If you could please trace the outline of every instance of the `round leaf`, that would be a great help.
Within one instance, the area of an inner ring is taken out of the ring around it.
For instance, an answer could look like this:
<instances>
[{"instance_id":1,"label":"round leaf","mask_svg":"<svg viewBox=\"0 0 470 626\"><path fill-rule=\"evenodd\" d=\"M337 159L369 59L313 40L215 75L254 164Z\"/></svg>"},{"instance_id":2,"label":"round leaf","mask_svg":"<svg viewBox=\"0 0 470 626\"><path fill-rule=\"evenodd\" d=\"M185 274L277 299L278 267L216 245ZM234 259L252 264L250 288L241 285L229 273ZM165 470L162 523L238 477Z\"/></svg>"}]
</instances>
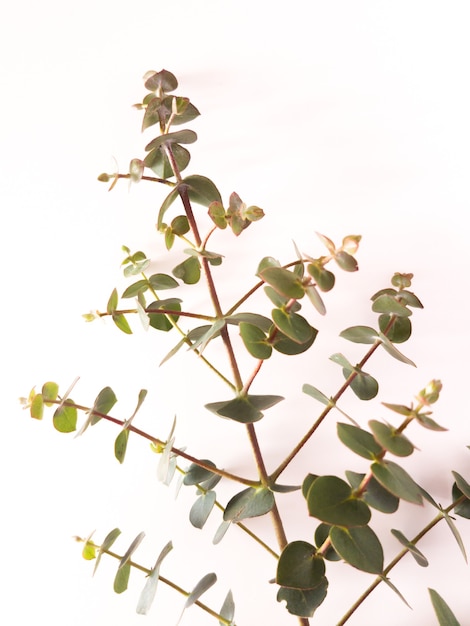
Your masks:
<instances>
[{"instance_id":1,"label":"round leaf","mask_svg":"<svg viewBox=\"0 0 470 626\"><path fill-rule=\"evenodd\" d=\"M383 550L379 540L376 535L369 526L365 526L349 528L334 526L330 532L330 538L333 546L337 553L348 563L359 570L374 574L381 574L383 569L383 561L384 559Z\"/></svg>"},{"instance_id":2,"label":"round leaf","mask_svg":"<svg viewBox=\"0 0 470 626\"><path fill-rule=\"evenodd\" d=\"M272 353L272 347L267 342L267 338L264 332L258 327L246 322L240 322L239 327L241 336L245 346L250 354L257 359L268 359Z\"/></svg>"},{"instance_id":3,"label":"round leaf","mask_svg":"<svg viewBox=\"0 0 470 626\"><path fill-rule=\"evenodd\" d=\"M369 425L377 442L384 448L391 453L401 457L409 456L414 450L414 446L403 434L396 432L396 429L382 422L375 420L370 420Z\"/></svg>"},{"instance_id":4,"label":"round leaf","mask_svg":"<svg viewBox=\"0 0 470 626\"><path fill-rule=\"evenodd\" d=\"M310 515L328 524L345 526L346 527L366 525L369 521L371 516L370 510L366 503L355 497L351 488L346 482L335 476L319 476L313 483L307 493L307 504Z\"/></svg>"},{"instance_id":5,"label":"round leaf","mask_svg":"<svg viewBox=\"0 0 470 626\"><path fill-rule=\"evenodd\" d=\"M367 459L372 460L382 453L382 448L370 433L362 429L349 424L339 422L337 425L337 434L342 443L357 454Z\"/></svg>"},{"instance_id":6,"label":"round leaf","mask_svg":"<svg viewBox=\"0 0 470 626\"><path fill-rule=\"evenodd\" d=\"M225 509L223 516L224 521L237 522L247 518L262 516L270 511L274 504L274 495L269 489L262 487L257 488L253 487L249 487L232 497Z\"/></svg>"},{"instance_id":7,"label":"round leaf","mask_svg":"<svg viewBox=\"0 0 470 626\"><path fill-rule=\"evenodd\" d=\"M290 543L283 549L278 562L276 578L277 584L286 587L298 589L313 589L321 583L325 573L325 566L324 559L320 556L316 556L316 548L312 545L304 541L295 541Z\"/></svg>"},{"instance_id":8,"label":"round leaf","mask_svg":"<svg viewBox=\"0 0 470 626\"><path fill-rule=\"evenodd\" d=\"M74 406L64 405L56 410L53 416L53 425L59 432L66 433L72 432L76 430L77 418L77 410Z\"/></svg>"},{"instance_id":9,"label":"round leaf","mask_svg":"<svg viewBox=\"0 0 470 626\"><path fill-rule=\"evenodd\" d=\"M286 608L290 614L307 618L313 617L315 610L322 604L325 599L327 594L328 582L327 578L323 577L322 581L315 589L307 590L294 589L283 587L280 588L277 595L277 601L286 601Z\"/></svg>"},{"instance_id":10,"label":"round leaf","mask_svg":"<svg viewBox=\"0 0 470 626\"><path fill-rule=\"evenodd\" d=\"M287 312L285 310L277 308L272 311L272 318L276 327L286 336L298 344L304 344L310 341L315 330L310 325L303 317L295 313Z\"/></svg>"}]
</instances>

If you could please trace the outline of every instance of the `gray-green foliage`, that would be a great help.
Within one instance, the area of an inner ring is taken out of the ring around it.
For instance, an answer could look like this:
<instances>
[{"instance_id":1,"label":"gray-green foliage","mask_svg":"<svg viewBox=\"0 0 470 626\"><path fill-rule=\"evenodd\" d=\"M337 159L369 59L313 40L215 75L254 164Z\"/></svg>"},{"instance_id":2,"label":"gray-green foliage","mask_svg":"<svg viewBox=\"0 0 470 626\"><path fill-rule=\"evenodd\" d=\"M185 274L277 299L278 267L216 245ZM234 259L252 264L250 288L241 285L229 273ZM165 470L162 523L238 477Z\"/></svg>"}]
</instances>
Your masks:
<instances>
[{"instance_id":1,"label":"gray-green foliage","mask_svg":"<svg viewBox=\"0 0 470 626\"><path fill-rule=\"evenodd\" d=\"M219 515L220 525L212 542L219 543L231 525L249 534L257 548L268 551L273 557L272 575L278 587L277 598L301 624L309 624L319 606L328 599L328 574L339 559L347 564L374 576L373 588L384 581L403 599L388 575L399 560L409 552L420 567L429 563L415 544L441 520L445 519L465 556L464 546L450 512L470 519L470 486L466 479L454 471L454 483L447 508L437 504L402 466L401 459L413 454L416 445L404 434L412 422L434 431L446 430L432 419L430 408L439 398L441 382L434 379L418 393L413 403L384 405L393 415L390 422L375 418L363 429L336 405L349 389L363 402L376 398L380 384L373 375L372 355L380 349L407 368L415 364L395 346L410 339L412 311L423 306L411 289L413 274L395 273L389 285L372 295L372 311L378 315L375 326L356 325L341 331L342 339L365 346L361 361L353 364L346 354L336 353L329 358L340 368L332 384L337 390L332 396L305 380L303 391L321 405L308 431L276 468L265 468L255 424L274 406L285 400L281 395L252 393L257 375L266 360L273 359L273 367L284 367L285 359L315 348L315 316L326 314L325 295L336 286L335 271L355 272L359 268L355 257L361 236L347 234L339 245L319 234L320 253L301 253L296 246L293 260L282 263L274 257L255 258L256 276L247 278L246 293L225 311L221 307L216 286L223 276L223 253L208 248L212 235L220 230L230 229L236 237L265 215L259 206L247 204L233 191L226 204L213 181L199 174L182 175L192 159L187 146L198 140L194 130L172 128L193 121L200 113L188 98L172 95L179 83L170 71L149 72L145 78L146 95L136 107L143 112L142 131L157 129L157 136L146 144L146 155L131 160L128 174L101 174L98 179L114 186L120 178L136 183L147 181L159 184L164 192L157 219L163 250L172 250L180 241L179 258L171 273L146 274L152 260L141 250L133 252L124 246L123 273L129 283L121 295L113 288L103 310L83 316L87 321L106 316L126 335L145 330L175 334L175 345L161 362L178 357L179 349L186 346L227 385L226 395L205 405L217 417L237 422L248 434L259 472L254 476L239 476L176 446L176 420L167 438L145 432L133 424L148 391L140 390L134 414L124 419L109 415L118 399L110 387L103 388L90 408L70 399L71 388L59 395L59 384L47 382L25 400L32 418L42 419L46 407L54 407L53 424L59 432L82 434L103 419L118 425L114 448L117 461L123 464L131 432L134 446L138 437L147 439L160 457L158 477L169 485L179 473L182 485L195 489L195 500L189 512L189 523L202 530L210 516ZM183 611L194 603L223 625L235 625L235 602L230 589L220 610L211 609L198 600L216 581L216 574L208 573L189 591L160 574L173 544L167 542L150 570L131 559L145 536L140 532L123 555L110 550L121 532L116 527L99 543L84 538L83 557L98 563L104 554L119 560L113 589L118 593L125 591L133 568L148 575L136 611L145 615L152 605L159 580L186 596ZM304 446L314 446L314 435L326 418L331 419L337 409L343 418L337 423L338 447L344 446L360 457L362 472L346 471L345 476L310 474L298 477L298 485L284 485L280 477ZM393 516L402 500L436 509L428 525L409 540L399 529L389 528L398 542L396 559L386 565L382 544L371 524L377 513ZM276 504L283 494L294 490L305 503L305 526L313 542L285 537L284 524ZM250 518L264 516L274 525L279 545L273 548L249 529ZM181 285L193 285L206 295L212 314L186 308ZM213 342L224 344L230 375L226 375L206 355L206 347ZM252 373L243 379L239 369L239 357L232 341L235 334L241 336L241 346L253 359ZM429 591L440 624L459 623L437 592ZM264 289L268 313L250 310L251 294ZM202 234L194 204L204 207L213 225L207 233ZM233 484L232 496L225 502L218 501L216 488L221 480ZM344 624L364 600L366 593L337 624ZM78 428L78 413L84 413L83 423ZM184 558L188 560L191 550L188 546Z\"/></svg>"}]
</instances>

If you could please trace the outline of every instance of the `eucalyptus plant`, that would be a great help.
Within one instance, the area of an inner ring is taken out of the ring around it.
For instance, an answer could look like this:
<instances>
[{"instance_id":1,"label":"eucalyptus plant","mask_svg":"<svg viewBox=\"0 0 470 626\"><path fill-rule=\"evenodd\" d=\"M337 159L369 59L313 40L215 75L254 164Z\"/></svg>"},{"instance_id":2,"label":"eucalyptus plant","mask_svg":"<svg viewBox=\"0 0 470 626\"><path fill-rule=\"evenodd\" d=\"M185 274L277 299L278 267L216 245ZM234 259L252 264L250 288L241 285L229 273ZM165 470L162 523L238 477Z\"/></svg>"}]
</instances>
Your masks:
<instances>
[{"instance_id":1,"label":"eucalyptus plant","mask_svg":"<svg viewBox=\"0 0 470 626\"><path fill-rule=\"evenodd\" d=\"M334 353L329 359L339 367L333 394L315 387L315 381L306 379L301 391L311 397L315 418L303 436L276 467L267 467L257 432L257 423L284 398L276 393L263 395L255 392L258 374L271 358L273 368L285 367L285 360L314 349L318 332L311 320L326 314L325 295L335 287L335 271L356 272L359 267L355 257L362 237L347 233L339 244L319 233L317 249L306 254L294 246L293 258L286 263L270 256L255 260L256 274L229 308L222 308L218 287L224 279L224 254L211 248L214 234L228 228L237 239L264 216L262 208L245 202L234 191L225 202L213 181L199 174L182 175L191 162L188 146L197 140L196 132L183 127L200 115L190 99L173 94L179 85L174 75L165 70L149 72L144 76L146 95L135 107L143 113L142 132L158 131L146 146L144 156L132 159L127 173L102 173L98 179L114 188L119 181L158 183L162 198L156 224L160 239L160 251L179 254L179 261L170 273L148 273L152 259L144 252L123 247L122 271L129 284L121 294L113 288L102 309L84 315L87 321L108 317L121 333L159 332L175 335L174 347L160 359L163 365L183 348L194 353L196 366L208 368L225 386L227 392L204 406L217 419L233 420L247 433L250 450L239 450L255 457L257 475L241 476L176 444L176 420L170 433L149 433L137 427L137 414L148 393L144 388L138 392L136 408L128 418L115 416L116 395L110 386L103 388L91 407L72 400L75 383L62 392L56 382L45 382L39 392L34 389L24 401L34 419L42 419L44 411L51 406L53 427L61 432L81 435L104 419L117 427L113 453L120 464L124 462L130 434L150 443L150 453L158 454L158 479L167 485L174 482L197 491L187 523L202 530L210 516L218 516L221 523L212 541L218 545L231 525L249 536L255 549L267 551L272 557L272 582L278 586L277 598L297 622L305 626L315 621L315 610L328 599L329 573L339 561L371 575L371 583L346 614L338 617L337 626L344 624L380 583L387 585L406 603L390 573L407 553L423 568L429 563L416 544L443 520L447 523L465 558L465 548L451 514L470 519L470 483L456 472L448 506L441 506L403 467L400 460L413 454L415 445L408 436L411 423L439 433L444 430L431 416L442 387L440 380L428 381L412 400L400 398L385 405L390 421L373 419L363 428L337 404L348 391L367 403L378 395L379 383L370 372L372 356L380 349L407 368L415 364L400 349L412 334L412 314L423 305L412 289L412 273L394 273L390 283L370 297L376 324L350 326L340 333L345 341L364 345L363 357L355 364L346 354ZM137 613L146 614L153 603L159 581L184 595L183 610L194 604L207 614L207 624L237 625L233 593L229 590L221 607L210 607L201 601L202 594L218 580L211 571L188 590L165 576L165 560L173 547L171 541L163 545L150 568L132 558L145 536L142 530L125 550L113 551L121 531L115 527L98 542L90 536L81 539L84 558L94 562L94 571L104 556L117 561L114 592L125 592L132 569L145 574L143 589L137 603ZM299 476L295 485L285 484L282 475L305 446L315 451L315 435L324 421L338 417L337 432L339 454L343 445L361 458L362 472L346 471L345 476L308 474ZM373 512L388 515L392 521L401 501L430 508L429 522L411 538L389 524L397 543L397 556L386 564L381 539L370 524ZM278 501L293 491L303 503L309 542L287 536ZM439 625L458 625L457 619L437 591L429 589ZM261 516L275 528L276 547L250 529L250 518ZM207 310L195 310L183 302L189 284L199 291L197 300L207 302ZM251 297L263 291L269 314L252 310ZM208 356L207 346L217 342L223 347L221 364ZM231 497L221 502L216 490L221 480L231 486ZM251 372L242 376L240 358L251 358ZM207 232L202 232L203 224L211 224Z\"/></svg>"}]
</instances>

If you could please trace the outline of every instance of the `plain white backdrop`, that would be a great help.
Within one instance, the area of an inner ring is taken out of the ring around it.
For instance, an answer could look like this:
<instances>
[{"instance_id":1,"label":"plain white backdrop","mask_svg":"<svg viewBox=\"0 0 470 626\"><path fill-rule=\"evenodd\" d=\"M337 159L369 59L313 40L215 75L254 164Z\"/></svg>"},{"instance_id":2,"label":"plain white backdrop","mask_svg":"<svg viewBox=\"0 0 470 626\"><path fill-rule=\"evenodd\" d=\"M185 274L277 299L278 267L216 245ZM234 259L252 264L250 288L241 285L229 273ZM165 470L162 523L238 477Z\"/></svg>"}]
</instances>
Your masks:
<instances>
[{"instance_id":1,"label":"plain white backdrop","mask_svg":"<svg viewBox=\"0 0 470 626\"><path fill-rule=\"evenodd\" d=\"M354 362L363 351L337 337L346 325L374 323L368 299L398 271L415 273L413 288L426 307L414 315L414 335L402 349L418 366L416 370L379 355L369 369L382 383L377 403L370 407L348 395L344 407L364 425L369 417L392 419L378 401L406 403L432 378L441 378L445 387L433 417L450 430L442 435L415 428L410 435L420 449L406 465L444 506L450 500L450 466L470 479L468 401L468 230L470 146L469 38L470 12L467 2L401 1L261 2L202 0L68 3L19 1L4 8L0 27L2 251L2 514L2 582L1 623L18 624L175 624L183 599L161 586L154 609L147 618L134 614L143 579L133 574L129 591L118 597L111 591L115 564L105 559L94 579L72 536L95 531L98 542L115 525L123 530L122 551L142 529L148 534L135 558L149 567L169 538L176 545L162 572L189 588L210 570L220 577L206 600L218 610L229 587L235 593L238 626L266 623L286 626L295 622L275 599L273 562L234 529L217 549L210 545L217 515L203 532L192 529L186 517L194 494L187 489L178 500L156 480L156 457L135 437L123 467L113 459L114 429L104 423L78 440L55 432L48 418L32 422L16 400L47 380L56 380L63 390L80 375L73 399L89 405L102 387L110 384L119 400L113 413L124 419L132 413L141 387L150 391L136 423L164 439L177 413L177 444L236 472L250 474L253 465L243 430L204 411L204 402L222 399L224 391L189 354L157 367L176 339L136 329L131 338L107 323L84 324L80 314L104 307L113 287L123 288L121 244L148 252L156 268L171 269L154 226L164 191L157 187L119 185L109 195L97 174L114 169L114 157L123 172L153 135L140 136L140 114L130 107L144 96L142 77L147 70L169 69L180 79L179 94L189 96L203 115L190 125L199 135L188 172L210 176L226 200L232 191L264 209L267 217L236 240L222 234L217 241L227 254L221 294L227 305L253 284L257 260L268 254L286 262L294 258L293 242L313 256L323 253L316 230L338 241L346 234L362 234L358 274L339 276L337 289L326 299L329 316L310 319L320 330L317 349L297 363L286 358L264 368L257 384L259 393L280 393L290 398L260 422L259 433L268 466L275 466L318 414L318 406L299 391L305 381L333 394L339 385L338 369L327 356L341 350ZM348 623L415 626L436 623L425 587L435 587L453 607L463 626L469 623L469 571L444 526L428 536L421 547L432 564L425 570L407 561L391 578L415 608L410 612L387 587L379 590ZM361 460L335 443L333 418L312 446L286 474L286 483L299 472L362 470ZM345 582L343 565L333 570L328 601L317 611L319 625L332 626L371 579L359 572ZM284 501L289 539L310 539L315 525L289 495ZM410 538L432 517L432 511L403 507L398 525ZM215 622L193 606L181 624L205 625ZM387 558L396 553L397 543L385 538ZM470 539L467 521L457 520L463 536Z\"/></svg>"}]
</instances>

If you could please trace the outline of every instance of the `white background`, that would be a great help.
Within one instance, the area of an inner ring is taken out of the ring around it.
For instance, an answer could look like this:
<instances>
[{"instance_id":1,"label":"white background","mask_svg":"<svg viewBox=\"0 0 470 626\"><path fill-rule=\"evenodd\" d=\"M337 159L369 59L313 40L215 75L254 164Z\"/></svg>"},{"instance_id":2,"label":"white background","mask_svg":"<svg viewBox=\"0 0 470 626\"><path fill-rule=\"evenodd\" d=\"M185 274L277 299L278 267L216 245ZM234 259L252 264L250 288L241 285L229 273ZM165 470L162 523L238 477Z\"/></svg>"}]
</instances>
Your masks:
<instances>
[{"instance_id":1,"label":"white background","mask_svg":"<svg viewBox=\"0 0 470 626\"><path fill-rule=\"evenodd\" d=\"M178 419L177 444L234 472L251 475L253 467L243 427L217 419L203 409L204 402L224 399L226 392L191 355L182 355L161 368L157 365L177 339L139 329L129 338L109 323L84 324L80 314L104 307L113 286L123 290L121 244L148 252L156 271L167 271L182 259L176 251L168 262L154 224L165 189L141 185L129 191L123 182L109 195L96 175L113 169L115 156L122 172L153 135L140 136L140 114L130 107L145 94L141 77L148 70L169 69L180 79L179 94L190 97L203 115L190 125L199 135L187 173L207 174L217 185L226 201L234 189L248 203L263 207L268 216L236 240L224 233L213 240L227 255L219 288L226 306L254 284L257 262L268 253L286 263L294 258L292 239L306 254L323 254L316 230L339 242L346 234L362 234L359 274L338 276L338 288L325 299L330 313L323 320L311 312L308 319L321 330L315 351L298 361L278 357L264 367L255 388L260 393L280 393L288 398L259 424L259 434L268 467L275 467L317 416L320 406L300 392L305 381L332 395L340 384L340 370L327 359L339 350L359 361L364 349L337 338L346 325L374 323L368 299L398 271L415 273L413 288L426 307L414 315L414 335L402 350L417 363L417 370L379 354L367 368L382 383L377 402L365 405L349 394L342 405L364 425L370 417L394 420L378 401L406 403L432 378L441 378L445 387L433 417L450 431L441 435L413 427L409 434L420 451L403 463L444 506L449 502L452 468L470 478L467 388L468 322L468 192L470 128L468 3L422 1L238 2L80 1L13 2L3 11L0 29L1 76L2 318L2 585L0 623L18 624L175 624L184 599L160 586L155 606L147 619L134 613L143 578L134 572L129 590L119 598L111 590L115 564L105 559L94 579L72 536L95 531L98 542L115 525L124 532L115 549L123 551L140 530L148 534L135 557L148 567L169 538L176 545L162 572L188 589L208 571L217 571L219 582L203 599L218 610L229 587L235 592L237 625L296 623L275 600L274 562L234 528L217 549L211 546L217 513L202 532L194 530L186 519L194 494L187 488L174 503L172 491L156 483L156 457L134 436L123 467L112 458L116 429L103 423L80 439L55 433L48 415L43 422L31 421L16 400L47 380L56 380L63 390L80 375L73 399L89 406L101 388L110 384L120 401L112 413L124 419L132 413L141 387L150 391L135 424L165 439L176 412ZM356 625L436 624L425 587L435 587L448 601L464 626L468 622L469 571L445 527L433 531L421 544L432 565L422 570L407 557L391 578L415 609L411 611L387 588L379 589L348 623ZM287 483L312 472L362 471L365 464L334 440L334 416L284 477ZM370 577L333 564L329 597L312 622L332 626L370 581ZM299 498L288 496L281 503L289 538L311 540L314 527ZM432 517L433 511L404 506L396 525L410 538ZM181 624L205 625L216 622L193 606ZM393 557L399 545L384 530L386 557ZM204 300L188 290L188 303L209 312ZM467 521L457 519L463 536L470 539ZM390 521L375 515L375 529ZM252 526L262 532L264 520L254 520Z\"/></svg>"}]
</instances>

